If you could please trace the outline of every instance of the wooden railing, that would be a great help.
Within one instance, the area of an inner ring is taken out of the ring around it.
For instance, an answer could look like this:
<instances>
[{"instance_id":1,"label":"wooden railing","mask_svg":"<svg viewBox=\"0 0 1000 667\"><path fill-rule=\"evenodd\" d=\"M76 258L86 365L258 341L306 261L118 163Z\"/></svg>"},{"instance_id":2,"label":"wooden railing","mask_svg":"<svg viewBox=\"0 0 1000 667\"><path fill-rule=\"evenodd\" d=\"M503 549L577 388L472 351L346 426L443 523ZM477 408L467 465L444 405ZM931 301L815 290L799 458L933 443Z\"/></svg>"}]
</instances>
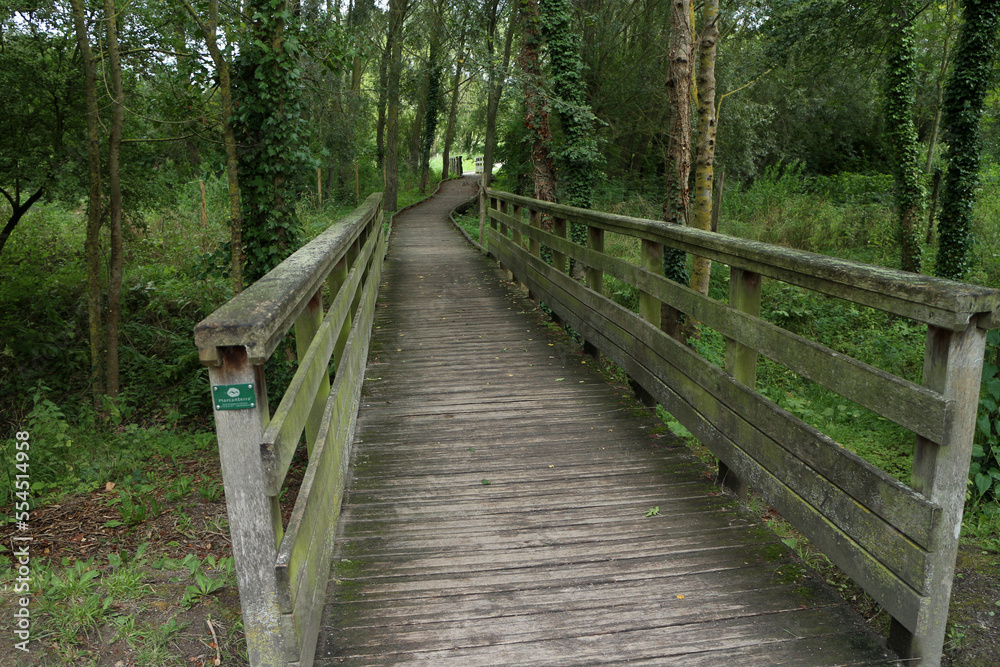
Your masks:
<instances>
[{"instance_id":1,"label":"wooden railing","mask_svg":"<svg viewBox=\"0 0 1000 667\"><path fill-rule=\"evenodd\" d=\"M890 646L925 665L940 664L969 467L986 329L998 326L999 291L831 258L664 223L582 210L489 190L489 253L553 313L623 369L720 459L720 473L736 491L751 486L891 614ZM767 277L928 324L922 386L846 356L760 319L761 277ZM914 432L916 440L909 487L863 459L753 390L759 354ZM662 277L663 246L675 248L730 266L730 303L721 303ZM683 343L661 332L661 303L679 311L728 338L725 368L714 365ZM639 289L639 314L624 308L601 295L605 273ZM606 231L641 239L641 266L604 253ZM566 240L567 222L587 225L587 247ZM585 266L583 284L566 274L568 258ZM552 233L540 228L545 215ZM551 265L539 258L550 254Z\"/></svg>"},{"instance_id":2,"label":"wooden railing","mask_svg":"<svg viewBox=\"0 0 1000 667\"><path fill-rule=\"evenodd\" d=\"M202 362L209 367L216 428L243 619L251 666L312 665L332 555L333 539L341 501L366 361L375 303L387 241L379 192L195 327L195 340ZM298 369L272 417L268 408L264 364L293 327L298 361ZM309 462L287 525L283 524L279 499L292 457L304 434ZM324 316L323 299L324 283L333 301Z\"/></svg>"}]
</instances>

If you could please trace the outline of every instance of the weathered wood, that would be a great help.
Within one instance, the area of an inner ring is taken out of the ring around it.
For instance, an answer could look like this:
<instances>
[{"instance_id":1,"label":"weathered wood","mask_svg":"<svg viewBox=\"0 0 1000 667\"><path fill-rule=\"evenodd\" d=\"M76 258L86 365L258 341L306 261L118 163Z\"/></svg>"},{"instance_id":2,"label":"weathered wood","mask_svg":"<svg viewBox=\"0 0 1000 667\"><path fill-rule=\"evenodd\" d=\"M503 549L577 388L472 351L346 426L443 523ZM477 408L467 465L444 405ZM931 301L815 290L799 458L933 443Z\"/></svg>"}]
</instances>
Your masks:
<instances>
[{"instance_id":1,"label":"weathered wood","mask_svg":"<svg viewBox=\"0 0 1000 667\"><path fill-rule=\"evenodd\" d=\"M920 605L920 596L906 583L813 506L802 502L801 496L755 461L717 427L719 415L710 410L708 416L701 414L704 404L693 405L674 391L646 367L652 363L650 358L637 360L626 336L617 343L603 336L610 329L606 326L599 331L575 315L577 305L567 306L552 294L553 310L560 310L574 328L601 341L603 351L632 376L640 380L669 411L742 477L746 478L787 519L801 530L840 567L894 615L912 622ZM536 276L529 274L528 278L542 294L546 293ZM897 567L912 573L912 567L897 559ZM633 314L624 311L645 329L649 327ZM548 271L550 278L558 279L558 273ZM883 555L899 555L882 549ZM549 267L538 267L543 274ZM897 548L907 543L897 541ZM827 505L823 509L830 512L831 507ZM730 418L740 418L731 412ZM919 555L911 551L910 556Z\"/></svg>"},{"instance_id":2,"label":"weathered wood","mask_svg":"<svg viewBox=\"0 0 1000 667\"><path fill-rule=\"evenodd\" d=\"M760 316L761 296L761 279L759 275L736 268L732 268L730 278L730 306L755 318ZM736 380L751 388L756 386L757 351L742 344L738 341L730 338L727 342L726 369ZM734 492L744 503L748 493L748 484L731 472L725 462L720 459L718 465L718 476L720 481Z\"/></svg>"},{"instance_id":3,"label":"weathered wood","mask_svg":"<svg viewBox=\"0 0 1000 667\"><path fill-rule=\"evenodd\" d=\"M731 339L879 414L908 429L932 439L941 438L952 404L939 393L849 357L729 306L725 305L628 262L584 249L575 250L566 242L561 247L568 252L573 252L591 266L597 266L607 273L647 291L671 306L694 317L704 325L714 329ZM548 235L546 241L558 245L561 241ZM541 237L545 232L527 232Z\"/></svg>"},{"instance_id":4,"label":"weathered wood","mask_svg":"<svg viewBox=\"0 0 1000 667\"><path fill-rule=\"evenodd\" d=\"M295 328L295 335L297 359L303 360L323 322L324 316L323 310L322 289L318 289L296 321ZM329 377L327 373L322 373L315 391L309 391L311 406L305 425L307 452L311 453L314 445L328 394L330 389Z\"/></svg>"},{"instance_id":5,"label":"weathered wood","mask_svg":"<svg viewBox=\"0 0 1000 667\"><path fill-rule=\"evenodd\" d=\"M219 363L217 348L236 345L246 347L251 364L261 364L265 362L326 278L334 264L355 241L365 228L371 225L380 212L381 192L372 195L357 209L294 253L277 267L199 323L195 329L195 341L203 364L212 365Z\"/></svg>"},{"instance_id":6,"label":"weathered wood","mask_svg":"<svg viewBox=\"0 0 1000 667\"><path fill-rule=\"evenodd\" d=\"M329 382L329 364L332 356L339 362L347 340L345 333L350 331L352 308L357 301L363 275L362 270L375 251L377 237L373 237L354 260L354 266L339 291L305 355L301 357L299 366L261 440L261 454L268 495L278 495L303 429L318 392L322 388L324 377ZM320 420L325 406L325 398L320 406Z\"/></svg>"},{"instance_id":7,"label":"weathered wood","mask_svg":"<svg viewBox=\"0 0 1000 667\"><path fill-rule=\"evenodd\" d=\"M216 355L220 363L209 367L210 385L254 383L257 398L254 409L214 411L222 474L225 486L230 533L249 657L253 665L279 665L285 658L281 632L281 623L273 564L276 553L276 538L271 520L271 504L263 489L263 475L257 450L266 414L261 398L265 389L259 386L257 374L244 348L236 346L219 348Z\"/></svg>"},{"instance_id":8,"label":"weathered wood","mask_svg":"<svg viewBox=\"0 0 1000 667\"><path fill-rule=\"evenodd\" d=\"M528 272L528 279L553 281L538 289L552 298L554 311L572 310L576 316L590 308L594 316L605 321L582 321L586 329L600 328L602 334L628 353L633 363L643 364L646 376L654 376L695 409L730 441L753 452L753 458L741 465L758 464L829 518L854 541L886 563L912 586L920 590L923 564L923 551L912 547L908 541L856 503L878 507L885 514L883 492L895 489L897 519L925 542L937 515L933 510L923 525L912 526L907 510L920 498L875 468L858 460L824 436L738 383L676 341L664 335L628 311L589 292L538 263L533 263L538 276ZM825 465L817 466L818 474L798 459L796 449L816 464L815 450L825 451ZM873 488L858 487L855 479L864 474L883 483ZM846 495L838 486L853 483L852 496ZM657 396L656 386L645 388ZM638 338L645 347L632 344ZM562 293L552 293L557 284ZM810 446L802 446L805 437ZM513 267L522 268L510 259Z\"/></svg>"},{"instance_id":9,"label":"weathered wood","mask_svg":"<svg viewBox=\"0 0 1000 667\"><path fill-rule=\"evenodd\" d=\"M932 538L933 550L929 555L924 586L930 593L922 605L918 617L909 623L904 619L895 617L890 634L890 642L902 656L919 660L921 665L939 666L945 638L950 596L962 518L981 379L986 332L973 321L964 332L953 332L933 327L928 328L923 376L925 385L954 401L955 409L945 434L937 443L917 436L911 475L912 487L942 508L942 522Z\"/></svg>"},{"instance_id":10,"label":"weathered wood","mask_svg":"<svg viewBox=\"0 0 1000 667\"><path fill-rule=\"evenodd\" d=\"M782 581L789 565L784 547L737 512L731 501L717 494L678 444L654 431L654 419L633 416L634 405L593 375L592 360L565 351L533 322L526 300L438 227L429 214L442 202L433 202L399 220L376 321L351 478L345 501L317 664L548 664L719 664L742 659L746 665L875 663L890 658L879 645L826 587L808 577ZM489 232L490 249L517 245L496 230ZM656 505L660 516L644 516Z\"/></svg>"},{"instance_id":11,"label":"weathered wood","mask_svg":"<svg viewBox=\"0 0 1000 667\"><path fill-rule=\"evenodd\" d=\"M282 612L291 616L296 630L298 659L303 666L311 664L318 635L325 583L329 574L333 540L343 492L345 473L354 431L372 320L384 253L384 239L381 233L371 237L369 245L375 245L375 261L365 286L360 309L353 325L346 348L349 354L338 364L338 372L325 407L319 431L318 445L311 456L284 539L278 549L275 566L279 600L284 602Z\"/></svg>"},{"instance_id":12,"label":"weathered wood","mask_svg":"<svg viewBox=\"0 0 1000 667\"><path fill-rule=\"evenodd\" d=\"M492 197L584 224L657 242L765 276L951 330L965 330L972 315L983 314L978 325L984 328L996 327L1000 320L1000 293L988 288L810 253L667 223L615 215L533 200L508 193L489 190Z\"/></svg>"}]
</instances>

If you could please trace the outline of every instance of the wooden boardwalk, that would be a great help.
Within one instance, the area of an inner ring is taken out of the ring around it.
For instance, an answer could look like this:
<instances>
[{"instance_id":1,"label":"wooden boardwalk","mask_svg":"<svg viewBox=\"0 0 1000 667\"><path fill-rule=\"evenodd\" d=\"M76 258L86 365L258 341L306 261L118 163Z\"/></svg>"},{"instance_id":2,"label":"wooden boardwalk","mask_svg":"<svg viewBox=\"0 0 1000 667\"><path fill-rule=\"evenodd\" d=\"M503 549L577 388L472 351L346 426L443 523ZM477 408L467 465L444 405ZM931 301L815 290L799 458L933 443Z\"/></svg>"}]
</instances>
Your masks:
<instances>
[{"instance_id":1,"label":"wooden boardwalk","mask_svg":"<svg viewBox=\"0 0 1000 667\"><path fill-rule=\"evenodd\" d=\"M786 548L710 484L702 467L629 398L603 380L589 359L564 346L490 263L469 247L446 219L449 210L473 193L471 179L449 182L437 197L397 218L377 314L348 491L345 497L316 661L317 665L588 665L592 664L725 665L896 665L879 637L837 596L792 558Z\"/></svg>"}]
</instances>

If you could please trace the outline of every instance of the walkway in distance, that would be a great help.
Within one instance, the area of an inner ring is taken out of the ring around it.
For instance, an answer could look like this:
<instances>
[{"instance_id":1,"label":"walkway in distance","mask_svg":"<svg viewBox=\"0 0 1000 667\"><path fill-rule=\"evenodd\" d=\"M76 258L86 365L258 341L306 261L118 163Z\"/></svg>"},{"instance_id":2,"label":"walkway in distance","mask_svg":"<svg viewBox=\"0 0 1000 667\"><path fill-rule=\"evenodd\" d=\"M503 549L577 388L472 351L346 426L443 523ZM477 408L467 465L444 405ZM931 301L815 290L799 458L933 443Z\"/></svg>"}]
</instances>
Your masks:
<instances>
[{"instance_id":1,"label":"walkway in distance","mask_svg":"<svg viewBox=\"0 0 1000 667\"><path fill-rule=\"evenodd\" d=\"M883 642L844 601L794 560L773 534L759 526L707 480L704 468L655 421L601 377L591 359L563 345L524 297L448 223L447 212L474 194L472 178L447 182L436 197L396 218L372 341L372 351L316 660L317 665L582 665L586 664L689 665L896 665Z\"/></svg>"}]
</instances>

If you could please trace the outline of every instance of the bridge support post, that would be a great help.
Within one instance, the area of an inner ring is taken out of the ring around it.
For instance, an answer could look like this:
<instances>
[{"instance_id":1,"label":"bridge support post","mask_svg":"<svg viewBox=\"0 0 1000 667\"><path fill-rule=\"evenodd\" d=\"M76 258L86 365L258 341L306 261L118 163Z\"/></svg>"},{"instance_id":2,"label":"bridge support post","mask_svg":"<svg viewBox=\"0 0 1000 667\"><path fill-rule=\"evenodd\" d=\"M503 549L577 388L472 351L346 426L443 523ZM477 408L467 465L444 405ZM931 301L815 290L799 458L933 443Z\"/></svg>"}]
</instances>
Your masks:
<instances>
[{"instance_id":1,"label":"bridge support post","mask_svg":"<svg viewBox=\"0 0 1000 667\"><path fill-rule=\"evenodd\" d=\"M217 436L235 566L250 663L253 667L285 665L285 655L278 600L275 568L280 514L275 515L276 504L264 492L265 485L259 446L268 415L263 366L250 364L245 347L219 347L220 365L208 368L212 387L250 384L253 393L252 408L221 410L213 403Z\"/></svg>"},{"instance_id":2,"label":"bridge support post","mask_svg":"<svg viewBox=\"0 0 1000 667\"><path fill-rule=\"evenodd\" d=\"M599 294L603 293L603 270L587 266L586 271L586 283L588 288ZM588 232L587 245L590 249L600 253L604 253L604 230L598 227L588 226ZM597 346L590 341L585 340L583 345L585 353L591 356L595 359L599 359L600 352Z\"/></svg>"},{"instance_id":3,"label":"bridge support post","mask_svg":"<svg viewBox=\"0 0 1000 667\"><path fill-rule=\"evenodd\" d=\"M730 278L730 306L753 316L759 316L761 304L761 275L733 267ZM732 340L728 340L725 370L741 383L751 388L755 388L758 356L757 352ZM746 480L740 479L720 458L718 468L718 479L720 483L733 491L742 502L746 502L748 494L748 486Z\"/></svg>"},{"instance_id":4,"label":"bridge support post","mask_svg":"<svg viewBox=\"0 0 1000 667\"><path fill-rule=\"evenodd\" d=\"M535 229L541 229L541 212L533 209L530 209L530 226ZM540 258L541 248L539 241L535 238L529 239L529 253L536 258ZM540 301L539 296L529 290L529 297L537 307Z\"/></svg>"},{"instance_id":5,"label":"bridge support post","mask_svg":"<svg viewBox=\"0 0 1000 667\"><path fill-rule=\"evenodd\" d=\"M978 329L974 315L965 331L952 331L928 325L922 384L953 401L951 419L940 444L917 436L911 475L911 487L943 509L932 539L924 579L924 590L930 592L920 607L914 627L907 628L894 618L890 627L889 644L902 658L915 660L922 667L938 667L942 653L966 490L981 379L986 330Z\"/></svg>"},{"instance_id":6,"label":"bridge support post","mask_svg":"<svg viewBox=\"0 0 1000 667\"><path fill-rule=\"evenodd\" d=\"M645 239L641 240L641 265L645 270L658 275L663 275L663 258L664 248L663 244ZM661 302L652 294L640 290L638 308L640 316L658 329L661 327ZM648 407L656 406L656 400L649 392L635 381L630 379L630 384L638 399Z\"/></svg>"}]
</instances>

